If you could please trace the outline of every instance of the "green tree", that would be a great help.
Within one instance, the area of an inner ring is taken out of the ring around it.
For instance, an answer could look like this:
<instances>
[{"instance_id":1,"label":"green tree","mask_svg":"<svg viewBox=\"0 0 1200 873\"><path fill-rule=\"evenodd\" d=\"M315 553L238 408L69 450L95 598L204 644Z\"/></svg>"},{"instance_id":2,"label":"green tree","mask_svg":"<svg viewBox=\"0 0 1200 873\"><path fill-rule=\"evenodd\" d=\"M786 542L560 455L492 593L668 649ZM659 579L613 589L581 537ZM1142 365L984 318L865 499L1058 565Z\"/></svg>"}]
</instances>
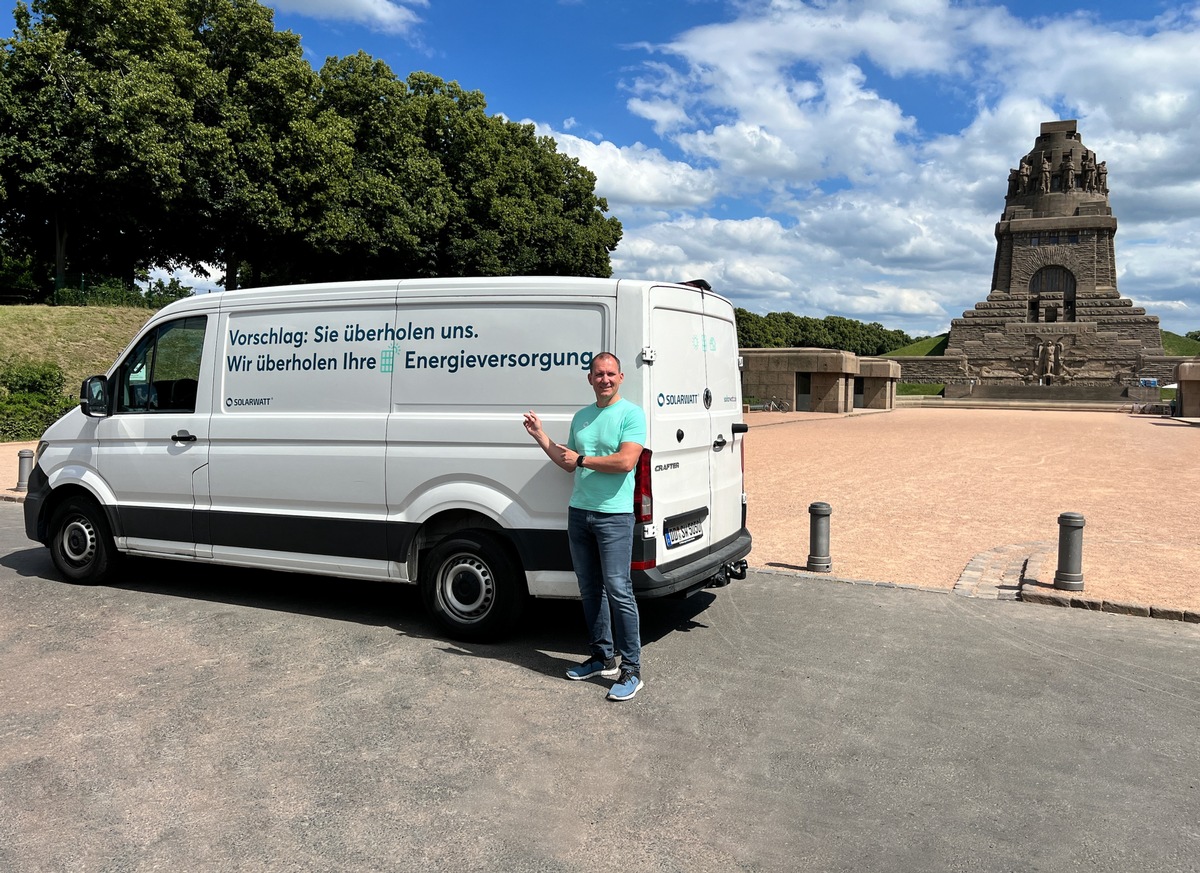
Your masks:
<instances>
[{"instance_id":1,"label":"green tree","mask_svg":"<svg viewBox=\"0 0 1200 873\"><path fill-rule=\"evenodd\" d=\"M575 160L557 152L553 139L535 136L533 128L487 114L483 95L427 73L412 73L407 81L418 131L430 153L438 159L449 182L448 215L438 237L433 275L557 274L611 276L609 256L623 233L619 220L605 216L607 201L594 195L595 176Z\"/></svg>"},{"instance_id":2,"label":"green tree","mask_svg":"<svg viewBox=\"0 0 1200 873\"><path fill-rule=\"evenodd\" d=\"M362 53L327 62L319 77L304 58L296 34L275 30L273 11L255 0L35 0L17 3L15 37L0 42L0 235L6 260L63 284L68 270L115 278L127 285L148 267L221 265L226 286L332 278L523 273L610 275L609 255L621 237L621 226L594 191L596 177L531 128L487 114L483 95L422 72L400 82L386 65Z\"/></svg>"},{"instance_id":3,"label":"green tree","mask_svg":"<svg viewBox=\"0 0 1200 873\"><path fill-rule=\"evenodd\" d=\"M337 200L309 228L308 274L313 279L358 279L383 276L427 276L435 274L439 236L449 217L450 184L440 160L428 150L417 126L417 109L406 86L385 63L362 52L343 58L330 58L320 72L320 107L347 121L350 126L350 146L337 170L344 183L337 189Z\"/></svg>"},{"instance_id":4,"label":"green tree","mask_svg":"<svg viewBox=\"0 0 1200 873\"><path fill-rule=\"evenodd\" d=\"M192 92L206 73L174 0L34 0L32 6L19 2L14 13L16 36L0 43L0 191L0 223L7 243L52 266L59 286L71 261L131 282L137 269L171 260L173 254L156 251L156 232L183 185L183 160L192 125Z\"/></svg>"},{"instance_id":5,"label":"green tree","mask_svg":"<svg viewBox=\"0 0 1200 873\"><path fill-rule=\"evenodd\" d=\"M887 329L875 322L868 324L852 319L832 315L819 319L786 312L774 312L761 317L744 309L736 309L739 346L746 348L826 348L850 351L861 356L881 355L912 342L911 338L902 331Z\"/></svg>"},{"instance_id":6,"label":"green tree","mask_svg":"<svg viewBox=\"0 0 1200 873\"><path fill-rule=\"evenodd\" d=\"M318 78L303 56L297 34L275 30L272 10L252 0L183 0L199 54L217 85L194 107L195 119L202 133L189 153L187 202L172 215L171 236L192 238L193 260L221 264L225 270L225 288L240 287L244 269L251 280L302 281L310 228L338 203L338 192L346 180L351 126L334 112L320 110Z\"/></svg>"},{"instance_id":7,"label":"green tree","mask_svg":"<svg viewBox=\"0 0 1200 873\"><path fill-rule=\"evenodd\" d=\"M1190 331L1185 334L1186 337L1193 340L1200 341L1200 329L1195 331Z\"/></svg>"}]
</instances>

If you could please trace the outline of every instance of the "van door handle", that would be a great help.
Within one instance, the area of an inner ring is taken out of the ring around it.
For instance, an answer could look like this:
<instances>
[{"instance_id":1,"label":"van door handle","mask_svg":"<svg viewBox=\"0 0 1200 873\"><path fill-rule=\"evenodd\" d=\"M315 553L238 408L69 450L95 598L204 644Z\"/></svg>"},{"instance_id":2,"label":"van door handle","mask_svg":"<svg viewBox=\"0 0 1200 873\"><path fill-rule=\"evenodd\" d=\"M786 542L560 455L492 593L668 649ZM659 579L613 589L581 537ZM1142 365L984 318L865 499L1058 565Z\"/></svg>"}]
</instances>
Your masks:
<instances>
[{"instance_id":1,"label":"van door handle","mask_svg":"<svg viewBox=\"0 0 1200 873\"><path fill-rule=\"evenodd\" d=\"M198 440L196 436L189 433L185 430L182 430L171 437L172 441L179 442L190 442Z\"/></svg>"},{"instance_id":2,"label":"van door handle","mask_svg":"<svg viewBox=\"0 0 1200 873\"><path fill-rule=\"evenodd\" d=\"M713 444L713 450L719 451L724 448L727 444L727 442L723 435L719 435L717 439Z\"/></svg>"}]
</instances>

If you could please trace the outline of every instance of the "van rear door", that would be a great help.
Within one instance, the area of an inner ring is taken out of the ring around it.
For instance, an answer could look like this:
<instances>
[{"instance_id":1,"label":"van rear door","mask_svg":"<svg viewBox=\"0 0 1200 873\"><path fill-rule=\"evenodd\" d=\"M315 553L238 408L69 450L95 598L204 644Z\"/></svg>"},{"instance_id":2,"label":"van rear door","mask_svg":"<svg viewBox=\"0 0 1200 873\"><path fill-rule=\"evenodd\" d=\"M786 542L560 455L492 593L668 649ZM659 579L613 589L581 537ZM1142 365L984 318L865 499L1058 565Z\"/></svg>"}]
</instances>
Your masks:
<instances>
[{"instance_id":1,"label":"van rear door","mask_svg":"<svg viewBox=\"0 0 1200 873\"><path fill-rule=\"evenodd\" d=\"M716 538L726 535L724 510L714 516L712 487L716 434L719 430L705 401L707 395L711 407L713 393L709 386L709 360L713 341L728 342L726 332L720 331L710 338L709 317L705 310L705 294L696 289L656 285L650 289L650 337L654 360L647 368L648 427L657 547L658 569L683 563L708 553ZM730 439L729 428L723 422L726 440Z\"/></svg>"},{"instance_id":2,"label":"van rear door","mask_svg":"<svg viewBox=\"0 0 1200 873\"><path fill-rule=\"evenodd\" d=\"M726 541L744 528L744 497L742 443L745 426L743 421L740 372L738 366L738 341L735 314L731 303L715 294L705 293L703 297L705 318L703 335L707 350L705 356L708 398L701 397L708 414L711 449L709 456L710 520L711 547Z\"/></svg>"}]
</instances>

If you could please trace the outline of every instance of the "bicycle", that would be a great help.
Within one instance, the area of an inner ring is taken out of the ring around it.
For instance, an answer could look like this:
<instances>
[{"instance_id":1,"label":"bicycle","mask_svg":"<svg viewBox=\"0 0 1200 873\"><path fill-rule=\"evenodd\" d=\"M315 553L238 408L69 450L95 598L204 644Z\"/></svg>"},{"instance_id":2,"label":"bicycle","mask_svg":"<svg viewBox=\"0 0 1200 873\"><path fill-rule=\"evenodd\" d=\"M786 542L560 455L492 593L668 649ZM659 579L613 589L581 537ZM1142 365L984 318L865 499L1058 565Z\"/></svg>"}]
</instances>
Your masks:
<instances>
[{"instance_id":1,"label":"bicycle","mask_svg":"<svg viewBox=\"0 0 1200 873\"><path fill-rule=\"evenodd\" d=\"M774 395L766 405L766 411L773 411L786 412L790 411L790 404L786 401L781 399Z\"/></svg>"}]
</instances>

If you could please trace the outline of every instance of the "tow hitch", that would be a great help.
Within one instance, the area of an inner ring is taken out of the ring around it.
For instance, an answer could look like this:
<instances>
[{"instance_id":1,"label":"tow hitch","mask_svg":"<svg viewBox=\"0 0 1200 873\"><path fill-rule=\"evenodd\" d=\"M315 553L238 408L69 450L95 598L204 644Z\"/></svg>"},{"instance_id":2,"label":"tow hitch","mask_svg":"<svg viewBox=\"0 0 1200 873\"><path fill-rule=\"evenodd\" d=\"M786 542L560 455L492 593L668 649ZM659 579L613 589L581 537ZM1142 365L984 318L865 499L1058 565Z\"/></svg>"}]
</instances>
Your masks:
<instances>
[{"instance_id":1,"label":"tow hitch","mask_svg":"<svg viewBox=\"0 0 1200 873\"><path fill-rule=\"evenodd\" d=\"M738 561L726 564L721 568L720 572L710 579L707 587L712 588L718 588L727 586L732 580L745 580L747 573L747 563L744 559Z\"/></svg>"}]
</instances>

